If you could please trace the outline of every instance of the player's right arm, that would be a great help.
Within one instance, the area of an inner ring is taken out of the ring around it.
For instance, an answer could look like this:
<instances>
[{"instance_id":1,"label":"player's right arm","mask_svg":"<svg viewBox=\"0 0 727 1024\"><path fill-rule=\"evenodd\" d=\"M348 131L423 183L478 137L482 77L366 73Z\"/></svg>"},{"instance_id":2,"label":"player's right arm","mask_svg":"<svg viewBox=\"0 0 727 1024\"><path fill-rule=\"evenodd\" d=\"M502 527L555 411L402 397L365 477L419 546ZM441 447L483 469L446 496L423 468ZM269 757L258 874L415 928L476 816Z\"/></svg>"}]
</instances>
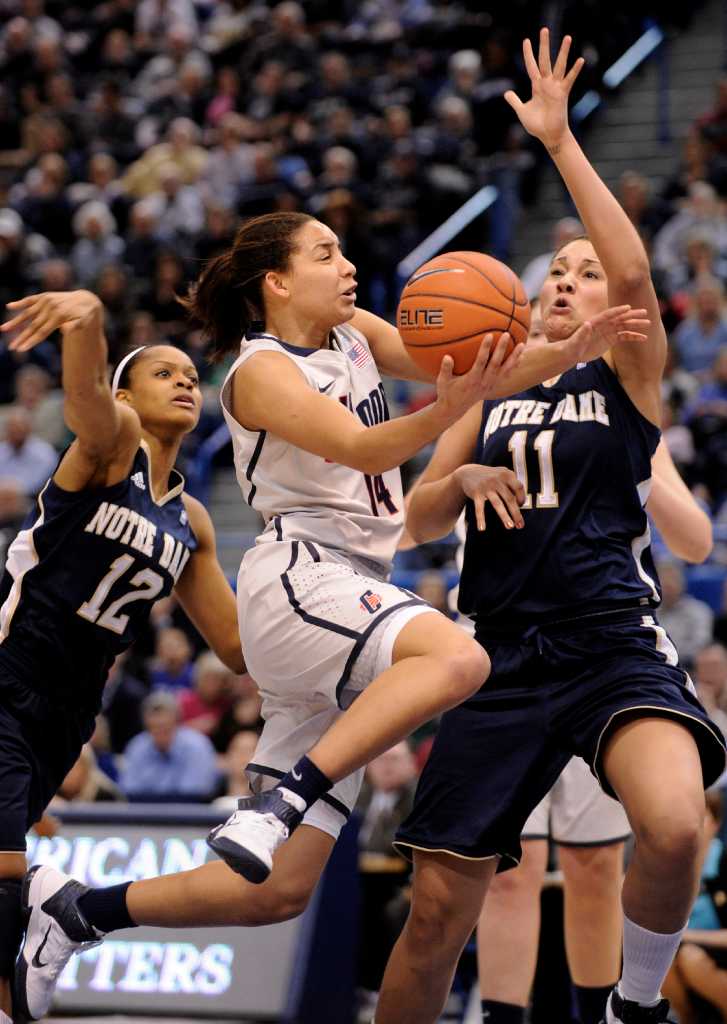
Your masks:
<instances>
[{"instance_id":1,"label":"player's right arm","mask_svg":"<svg viewBox=\"0 0 727 1024\"><path fill-rule=\"evenodd\" d=\"M486 336L471 371L454 378L451 357L445 357L437 382L437 400L420 411L367 427L341 403L312 389L292 361L281 353L261 351L244 362L235 372L232 388L232 412L239 423L247 429L268 431L299 448L330 461L369 474L379 474L399 466L454 423L473 405L488 396L493 387L500 384L519 362L522 346L518 346L507 359L502 360L509 344L509 337L504 335L490 354L492 336Z\"/></svg>"},{"instance_id":2,"label":"player's right arm","mask_svg":"<svg viewBox=\"0 0 727 1024\"><path fill-rule=\"evenodd\" d=\"M407 497L406 529L417 543L424 543L448 535L453 529L468 497L473 501L478 529L485 530L485 504L489 502L507 528L521 528L524 524L519 506L525 499L524 488L512 470L502 467L488 467L473 463L482 416L482 407L479 403L442 435L427 467Z\"/></svg>"},{"instance_id":3,"label":"player's right arm","mask_svg":"<svg viewBox=\"0 0 727 1024\"><path fill-rule=\"evenodd\" d=\"M18 331L7 347L15 351L27 351L41 342L56 330L62 333L62 365L65 422L76 438L55 474L56 482L65 489L75 491L89 486L109 483L126 475L139 444L141 428L137 414L114 400L107 376L108 351L103 328L103 305L97 297L85 289L71 292L49 292L30 296L7 305L15 315L0 328L3 332Z\"/></svg>"},{"instance_id":4,"label":"player's right arm","mask_svg":"<svg viewBox=\"0 0 727 1024\"><path fill-rule=\"evenodd\" d=\"M676 469L666 444L662 438L652 459L652 487L647 504L647 510L652 517L668 548L677 557L692 563L701 563L710 555L713 545L713 533L710 519L697 503Z\"/></svg>"}]
</instances>

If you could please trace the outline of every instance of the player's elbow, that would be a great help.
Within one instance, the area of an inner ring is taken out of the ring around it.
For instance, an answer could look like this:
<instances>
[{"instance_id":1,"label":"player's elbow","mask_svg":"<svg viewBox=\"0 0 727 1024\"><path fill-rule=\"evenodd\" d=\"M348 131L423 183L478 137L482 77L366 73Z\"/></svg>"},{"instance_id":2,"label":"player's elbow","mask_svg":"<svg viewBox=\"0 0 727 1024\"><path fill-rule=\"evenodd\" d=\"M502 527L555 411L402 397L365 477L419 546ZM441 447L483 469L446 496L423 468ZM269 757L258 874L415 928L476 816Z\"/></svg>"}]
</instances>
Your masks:
<instances>
[{"instance_id":1,"label":"player's elbow","mask_svg":"<svg viewBox=\"0 0 727 1024\"><path fill-rule=\"evenodd\" d=\"M440 539L450 533L453 525L445 528L439 523L435 523L425 515L410 511L406 520L406 529L417 545L431 542Z\"/></svg>"},{"instance_id":2,"label":"player's elbow","mask_svg":"<svg viewBox=\"0 0 727 1024\"><path fill-rule=\"evenodd\" d=\"M705 514L704 520L685 542L679 555L684 560L693 564L701 564L711 555L713 548L713 535L711 523Z\"/></svg>"},{"instance_id":3,"label":"player's elbow","mask_svg":"<svg viewBox=\"0 0 727 1024\"><path fill-rule=\"evenodd\" d=\"M246 671L246 666L243 653L240 646L239 640L236 636L235 641L218 653L220 659L227 668L236 675L243 675Z\"/></svg>"},{"instance_id":4,"label":"player's elbow","mask_svg":"<svg viewBox=\"0 0 727 1024\"><path fill-rule=\"evenodd\" d=\"M639 256L627 261L614 272L609 272L609 284L620 297L624 297L627 302L630 295L635 295L644 289L651 279L651 272L648 259L645 252Z\"/></svg>"},{"instance_id":5,"label":"player's elbow","mask_svg":"<svg viewBox=\"0 0 727 1024\"><path fill-rule=\"evenodd\" d=\"M372 445L366 431L362 431L354 435L345 445L340 462L350 468L371 476L375 476L396 468L400 465L391 454L383 450L377 445Z\"/></svg>"}]
</instances>

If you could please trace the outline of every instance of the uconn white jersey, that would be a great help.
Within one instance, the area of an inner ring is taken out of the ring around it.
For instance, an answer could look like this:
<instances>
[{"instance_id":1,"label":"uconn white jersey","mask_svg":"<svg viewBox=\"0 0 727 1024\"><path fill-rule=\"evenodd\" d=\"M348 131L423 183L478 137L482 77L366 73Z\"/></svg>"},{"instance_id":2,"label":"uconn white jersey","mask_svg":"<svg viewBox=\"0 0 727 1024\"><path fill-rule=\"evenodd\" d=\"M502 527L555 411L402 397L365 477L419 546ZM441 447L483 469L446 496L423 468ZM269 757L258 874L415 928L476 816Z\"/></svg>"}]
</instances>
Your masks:
<instances>
[{"instance_id":1,"label":"uconn white jersey","mask_svg":"<svg viewBox=\"0 0 727 1024\"><path fill-rule=\"evenodd\" d=\"M221 392L222 409L232 436L236 474L244 499L261 514L267 527L258 542L286 540L309 541L378 563L387 573L403 526L403 499L400 472L396 469L372 476L314 455L268 432L246 430L231 414L231 382L236 369L258 352L271 351L284 354L295 363L309 387L329 400L342 403L368 427L390 419L383 386L366 338L352 327L343 326L333 329L327 349L311 349L290 345L269 334L252 334L242 340L240 355L229 371Z\"/></svg>"}]
</instances>

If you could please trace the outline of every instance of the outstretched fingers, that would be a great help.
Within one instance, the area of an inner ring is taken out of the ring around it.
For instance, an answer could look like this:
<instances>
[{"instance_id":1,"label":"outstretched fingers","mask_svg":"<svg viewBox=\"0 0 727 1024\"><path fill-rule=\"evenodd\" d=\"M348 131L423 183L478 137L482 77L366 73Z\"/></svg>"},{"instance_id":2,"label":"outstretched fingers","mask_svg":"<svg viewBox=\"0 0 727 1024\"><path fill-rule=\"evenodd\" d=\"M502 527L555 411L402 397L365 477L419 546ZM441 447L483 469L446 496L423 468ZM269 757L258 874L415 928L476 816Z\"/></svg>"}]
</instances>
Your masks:
<instances>
[{"instance_id":1,"label":"outstretched fingers","mask_svg":"<svg viewBox=\"0 0 727 1024\"><path fill-rule=\"evenodd\" d=\"M569 53L572 42L572 36L566 35L563 39L556 60L554 67L554 73L555 77L561 78L565 77Z\"/></svg>"},{"instance_id":2,"label":"outstretched fingers","mask_svg":"<svg viewBox=\"0 0 727 1024\"><path fill-rule=\"evenodd\" d=\"M534 54L532 44L529 38L523 39L523 56L526 69L531 81L538 81L541 77L540 70Z\"/></svg>"},{"instance_id":3,"label":"outstretched fingers","mask_svg":"<svg viewBox=\"0 0 727 1024\"><path fill-rule=\"evenodd\" d=\"M564 78L564 83L569 91L571 90L577 78L585 64L585 60L583 57L579 57L574 63L570 70Z\"/></svg>"},{"instance_id":4,"label":"outstretched fingers","mask_svg":"<svg viewBox=\"0 0 727 1024\"><path fill-rule=\"evenodd\" d=\"M550 49L550 37L548 28L544 27L540 29L539 42L538 67L542 77L548 77L552 75L552 71Z\"/></svg>"}]
</instances>

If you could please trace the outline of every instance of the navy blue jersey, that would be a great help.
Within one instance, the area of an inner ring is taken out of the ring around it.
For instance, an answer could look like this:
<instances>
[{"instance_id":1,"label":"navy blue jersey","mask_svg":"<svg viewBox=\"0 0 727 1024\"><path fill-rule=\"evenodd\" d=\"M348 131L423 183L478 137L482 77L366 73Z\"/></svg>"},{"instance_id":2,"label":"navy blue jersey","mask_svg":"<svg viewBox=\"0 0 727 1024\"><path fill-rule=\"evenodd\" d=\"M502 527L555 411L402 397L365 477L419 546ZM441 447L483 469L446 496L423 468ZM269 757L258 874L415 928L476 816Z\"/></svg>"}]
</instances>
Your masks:
<instances>
[{"instance_id":1,"label":"navy blue jersey","mask_svg":"<svg viewBox=\"0 0 727 1024\"><path fill-rule=\"evenodd\" d=\"M472 502L466 508L468 526L459 596L459 610L497 626L541 622L625 604L657 605L661 599L650 547L649 526L644 508L650 488L651 460L661 432L638 412L607 363L601 359L577 366L560 376L552 387L540 385L507 399L485 402L476 455L478 463L492 466L503 465L514 469L526 489L523 530L506 530L499 518L488 509L486 531L477 531Z\"/></svg>"},{"instance_id":2,"label":"navy blue jersey","mask_svg":"<svg viewBox=\"0 0 727 1024\"><path fill-rule=\"evenodd\" d=\"M141 444L128 477L112 486L69 493L49 479L10 549L0 587L0 666L33 692L57 702L87 708L98 707L108 670L115 657L132 643L146 621L154 601L169 594L197 544L182 500L183 478L174 472L170 490L159 503L152 496L147 448Z\"/></svg>"}]
</instances>

